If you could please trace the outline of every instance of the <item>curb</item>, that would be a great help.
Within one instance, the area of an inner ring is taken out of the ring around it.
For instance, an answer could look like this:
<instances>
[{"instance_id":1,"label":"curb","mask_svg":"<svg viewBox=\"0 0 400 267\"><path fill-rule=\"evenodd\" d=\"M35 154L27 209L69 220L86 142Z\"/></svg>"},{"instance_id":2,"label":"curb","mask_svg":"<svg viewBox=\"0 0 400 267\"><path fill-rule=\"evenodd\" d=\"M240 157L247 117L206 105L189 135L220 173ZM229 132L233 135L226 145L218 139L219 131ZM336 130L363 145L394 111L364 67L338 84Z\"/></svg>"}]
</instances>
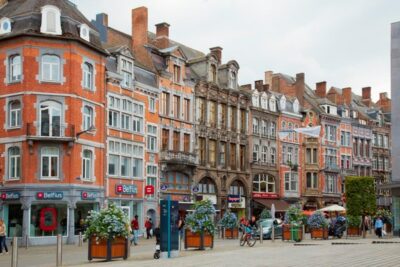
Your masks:
<instances>
[{"instance_id":1,"label":"curb","mask_svg":"<svg viewBox=\"0 0 400 267\"><path fill-rule=\"evenodd\" d=\"M331 245L361 245L365 243L357 243L343 242L332 242Z\"/></svg>"}]
</instances>

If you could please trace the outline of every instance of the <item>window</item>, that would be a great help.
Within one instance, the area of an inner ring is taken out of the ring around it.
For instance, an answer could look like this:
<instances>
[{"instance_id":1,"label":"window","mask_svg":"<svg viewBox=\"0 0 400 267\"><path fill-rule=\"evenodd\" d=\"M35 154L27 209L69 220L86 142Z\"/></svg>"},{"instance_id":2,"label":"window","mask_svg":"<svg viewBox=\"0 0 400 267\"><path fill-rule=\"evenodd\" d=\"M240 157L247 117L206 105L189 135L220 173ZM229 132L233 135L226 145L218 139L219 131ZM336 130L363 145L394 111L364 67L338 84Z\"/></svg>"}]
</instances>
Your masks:
<instances>
[{"instance_id":1,"label":"window","mask_svg":"<svg viewBox=\"0 0 400 267\"><path fill-rule=\"evenodd\" d=\"M46 54L42 56L41 61L41 77L43 81L52 82L58 82L60 81L61 67L61 62L60 57L59 57L55 55Z\"/></svg>"},{"instance_id":2,"label":"window","mask_svg":"<svg viewBox=\"0 0 400 267\"><path fill-rule=\"evenodd\" d=\"M210 73L211 81L215 83L216 83L217 73L217 69L215 65L213 64L211 64Z\"/></svg>"},{"instance_id":3,"label":"window","mask_svg":"<svg viewBox=\"0 0 400 267\"><path fill-rule=\"evenodd\" d=\"M210 101L209 104L209 123L212 128L216 127L217 115L217 103L213 101Z\"/></svg>"},{"instance_id":4,"label":"window","mask_svg":"<svg viewBox=\"0 0 400 267\"><path fill-rule=\"evenodd\" d=\"M253 118L253 134L258 134L259 132L259 120L257 118Z\"/></svg>"},{"instance_id":5,"label":"window","mask_svg":"<svg viewBox=\"0 0 400 267\"><path fill-rule=\"evenodd\" d=\"M173 98L173 113L174 117L179 119L180 117L180 96L178 96L174 95Z\"/></svg>"},{"instance_id":6,"label":"window","mask_svg":"<svg viewBox=\"0 0 400 267\"><path fill-rule=\"evenodd\" d=\"M317 173L313 173L307 172L306 177L307 181L306 182L307 184L307 188L313 189L317 189L318 187L317 177Z\"/></svg>"},{"instance_id":7,"label":"window","mask_svg":"<svg viewBox=\"0 0 400 267\"><path fill-rule=\"evenodd\" d=\"M21 155L20 148L18 147L10 147L8 150L8 176L9 180L16 180L20 179L21 175Z\"/></svg>"},{"instance_id":8,"label":"window","mask_svg":"<svg viewBox=\"0 0 400 267\"><path fill-rule=\"evenodd\" d=\"M142 146L131 142L126 142L110 140L108 144L109 148L108 153L108 175L118 176L139 178L143 178L143 166L144 150Z\"/></svg>"},{"instance_id":9,"label":"window","mask_svg":"<svg viewBox=\"0 0 400 267\"><path fill-rule=\"evenodd\" d=\"M170 94L165 92L162 92L161 97L161 114L167 116L169 116L170 110Z\"/></svg>"},{"instance_id":10,"label":"window","mask_svg":"<svg viewBox=\"0 0 400 267\"><path fill-rule=\"evenodd\" d=\"M214 194L216 193L214 181L209 178L203 178L199 183L199 193L208 194Z\"/></svg>"},{"instance_id":11,"label":"window","mask_svg":"<svg viewBox=\"0 0 400 267\"><path fill-rule=\"evenodd\" d=\"M389 139L387 135L384 135L383 146L384 148L388 148L389 146Z\"/></svg>"},{"instance_id":12,"label":"window","mask_svg":"<svg viewBox=\"0 0 400 267\"><path fill-rule=\"evenodd\" d=\"M337 167L337 150L335 149L326 148L325 153L325 165L327 168L336 169Z\"/></svg>"},{"instance_id":13,"label":"window","mask_svg":"<svg viewBox=\"0 0 400 267\"><path fill-rule=\"evenodd\" d=\"M341 156L341 168L344 169L350 169L351 165L350 162L351 164L351 158L350 156L342 155Z\"/></svg>"},{"instance_id":14,"label":"window","mask_svg":"<svg viewBox=\"0 0 400 267\"><path fill-rule=\"evenodd\" d=\"M169 190L186 191L188 191L190 187L189 186L189 178L187 175L177 172L168 172L166 177L161 177L160 181L161 180L163 184L167 185Z\"/></svg>"},{"instance_id":15,"label":"window","mask_svg":"<svg viewBox=\"0 0 400 267\"><path fill-rule=\"evenodd\" d=\"M377 134L374 133L373 136L373 144L374 146L378 146L378 138Z\"/></svg>"},{"instance_id":16,"label":"window","mask_svg":"<svg viewBox=\"0 0 400 267\"><path fill-rule=\"evenodd\" d=\"M282 164L286 164L287 162L287 161L286 146L282 145Z\"/></svg>"},{"instance_id":17,"label":"window","mask_svg":"<svg viewBox=\"0 0 400 267\"><path fill-rule=\"evenodd\" d=\"M180 132L176 131L174 131L173 134L173 150L176 151L180 151Z\"/></svg>"},{"instance_id":18,"label":"window","mask_svg":"<svg viewBox=\"0 0 400 267\"><path fill-rule=\"evenodd\" d=\"M180 83L181 81L181 67L177 65L174 65L174 76L173 76L175 84L176 83Z\"/></svg>"},{"instance_id":19,"label":"window","mask_svg":"<svg viewBox=\"0 0 400 267\"><path fill-rule=\"evenodd\" d=\"M275 164L276 162L276 150L273 146L270 150L270 160L271 164Z\"/></svg>"},{"instance_id":20,"label":"window","mask_svg":"<svg viewBox=\"0 0 400 267\"><path fill-rule=\"evenodd\" d=\"M12 29L11 28L11 20L9 18L5 17L3 17L0 21L0 32L1 36L3 34L10 33Z\"/></svg>"},{"instance_id":21,"label":"window","mask_svg":"<svg viewBox=\"0 0 400 267\"><path fill-rule=\"evenodd\" d=\"M259 107L259 103L260 99L257 91L256 90L252 97L252 105L255 107Z\"/></svg>"},{"instance_id":22,"label":"window","mask_svg":"<svg viewBox=\"0 0 400 267\"><path fill-rule=\"evenodd\" d=\"M143 133L144 127L144 108L143 104L135 103L133 103L133 115L134 113L133 120L133 132L142 133Z\"/></svg>"},{"instance_id":23,"label":"window","mask_svg":"<svg viewBox=\"0 0 400 267\"><path fill-rule=\"evenodd\" d=\"M235 72L231 70L230 72L229 83L229 88L234 89L236 89L237 80L237 76Z\"/></svg>"},{"instance_id":24,"label":"window","mask_svg":"<svg viewBox=\"0 0 400 267\"><path fill-rule=\"evenodd\" d=\"M149 125L147 125L147 147L148 151L153 152L157 152L157 126Z\"/></svg>"},{"instance_id":25,"label":"window","mask_svg":"<svg viewBox=\"0 0 400 267\"><path fill-rule=\"evenodd\" d=\"M292 161L293 151L293 147L288 147L287 150L287 163L291 163L289 164L295 163Z\"/></svg>"},{"instance_id":26,"label":"window","mask_svg":"<svg viewBox=\"0 0 400 267\"><path fill-rule=\"evenodd\" d=\"M383 146L383 135L379 134L378 137L378 146L381 147Z\"/></svg>"},{"instance_id":27,"label":"window","mask_svg":"<svg viewBox=\"0 0 400 267\"><path fill-rule=\"evenodd\" d=\"M184 120L187 122L191 121L190 120L190 113L191 115L190 108L191 108L190 105L190 100L185 98L183 104L183 110Z\"/></svg>"},{"instance_id":28,"label":"window","mask_svg":"<svg viewBox=\"0 0 400 267\"><path fill-rule=\"evenodd\" d=\"M268 159L267 161L268 157L267 159L268 153L268 147L266 146L262 146L261 157L263 163L267 163Z\"/></svg>"},{"instance_id":29,"label":"window","mask_svg":"<svg viewBox=\"0 0 400 267\"><path fill-rule=\"evenodd\" d=\"M226 143L224 142L220 142L220 146L219 153L220 154L219 159L219 165L224 167L226 164Z\"/></svg>"},{"instance_id":30,"label":"window","mask_svg":"<svg viewBox=\"0 0 400 267\"><path fill-rule=\"evenodd\" d=\"M285 175L285 191L297 191L298 178L298 174L293 172L286 172Z\"/></svg>"},{"instance_id":31,"label":"window","mask_svg":"<svg viewBox=\"0 0 400 267\"><path fill-rule=\"evenodd\" d=\"M80 37L85 40L89 42L90 40L90 28L85 24L81 24L80 27Z\"/></svg>"},{"instance_id":32,"label":"window","mask_svg":"<svg viewBox=\"0 0 400 267\"><path fill-rule=\"evenodd\" d=\"M216 141L214 140L209 140L209 163L211 167L216 167Z\"/></svg>"},{"instance_id":33,"label":"window","mask_svg":"<svg viewBox=\"0 0 400 267\"><path fill-rule=\"evenodd\" d=\"M155 112L156 110L156 99L152 97L150 97L149 100L149 111L151 112Z\"/></svg>"},{"instance_id":34,"label":"window","mask_svg":"<svg viewBox=\"0 0 400 267\"><path fill-rule=\"evenodd\" d=\"M60 11L57 7L49 5L45 5L47 6L42 7L41 13L42 15L40 32L48 34L61 35L62 33L61 26Z\"/></svg>"},{"instance_id":35,"label":"window","mask_svg":"<svg viewBox=\"0 0 400 267\"><path fill-rule=\"evenodd\" d=\"M189 153L190 151L190 134L186 134L185 132L184 137L184 152Z\"/></svg>"},{"instance_id":36,"label":"window","mask_svg":"<svg viewBox=\"0 0 400 267\"><path fill-rule=\"evenodd\" d=\"M147 168L147 176L146 185L150 185L154 187L155 188L157 188L157 166L155 165L148 165ZM149 197L154 197L154 193L153 195L146 195Z\"/></svg>"},{"instance_id":37,"label":"window","mask_svg":"<svg viewBox=\"0 0 400 267\"><path fill-rule=\"evenodd\" d=\"M264 135L264 137L268 135L268 126L267 128L268 122L266 120L262 120L261 127L261 133L263 137Z\"/></svg>"},{"instance_id":38,"label":"window","mask_svg":"<svg viewBox=\"0 0 400 267\"><path fill-rule=\"evenodd\" d=\"M247 119L246 110L242 109L240 111L241 127L241 133L246 133L247 127Z\"/></svg>"},{"instance_id":39,"label":"window","mask_svg":"<svg viewBox=\"0 0 400 267\"><path fill-rule=\"evenodd\" d=\"M325 178L325 192L328 193L336 193L337 191L337 187L336 182L337 184L337 179L335 175L333 175L327 174Z\"/></svg>"},{"instance_id":40,"label":"window","mask_svg":"<svg viewBox=\"0 0 400 267\"><path fill-rule=\"evenodd\" d=\"M162 129L162 150L169 150L169 130L167 129Z\"/></svg>"},{"instance_id":41,"label":"window","mask_svg":"<svg viewBox=\"0 0 400 267\"><path fill-rule=\"evenodd\" d=\"M205 138L199 137L199 152L200 164L204 166L206 162L206 142Z\"/></svg>"},{"instance_id":42,"label":"window","mask_svg":"<svg viewBox=\"0 0 400 267\"><path fill-rule=\"evenodd\" d=\"M22 68L21 56L19 55L13 55L9 57L9 81L12 82L16 82L21 80L22 76Z\"/></svg>"},{"instance_id":43,"label":"window","mask_svg":"<svg viewBox=\"0 0 400 267\"><path fill-rule=\"evenodd\" d=\"M253 192L271 193L275 193L276 192L275 185L275 179L274 177L267 174L258 174L253 177Z\"/></svg>"},{"instance_id":44,"label":"window","mask_svg":"<svg viewBox=\"0 0 400 267\"><path fill-rule=\"evenodd\" d=\"M372 166L373 170L377 170L378 168L378 161L376 157L373 157L372 162Z\"/></svg>"},{"instance_id":45,"label":"window","mask_svg":"<svg viewBox=\"0 0 400 267\"><path fill-rule=\"evenodd\" d=\"M91 150L85 149L82 154L82 180L87 181L88 181L92 180L93 174L92 176L93 162L93 153Z\"/></svg>"},{"instance_id":46,"label":"window","mask_svg":"<svg viewBox=\"0 0 400 267\"><path fill-rule=\"evenodd\" d=\"M350 132L341 131L341 139L340 139L342 147L343 146L348 146L352 145L350 143L351 138L350 140Z\"/></svg>"},{"instance_id":47,"label":"window","mask_svg":"<svg viewBox=\"0 0 400 267\"><path fill-rule=\"evenodd\" d=\"M229 117L230 115L230 127L232 131L236 131L236 116L237 116L235 107L230 107L230 111L231 110Z\"/></svg>"},{"instance_id":48,"label":"window","mask_svg":"<svg viewBox=\"0 0 400 267\"><path fill-rule=\"evenodd\" d=\"M89 106L85 105L84 107L83 116L83 130L88 130L92 125L93 127L93 108Z\"/></svg>"},{"instance_id":49,"label":"window","mask_svg":"<svg viewBox=\"0 0 400 267\"><path fill-rule=\"evenodd\" d=\"M264 93L262 97L261 98L261 107L264 109L268 109L268 99L266 94Z\"/></svg>"},{"instance_id":50,"label":"window","mask_svg":"<svg viewBox=\"0 0 400 267\"><path fill-rule=\"evenodd\" d=\"M222 129L226 129L227 123L227 105L225 104L220 104L220 110L219 108L220 115L218 116L220 120L220 126Z\"/></svg>"},{"instance_id":51,"label":"window","mask_svg":"<svg viewBox=\"0 0 400 267\"><path fill-rule=\"evenodd\" d=\"M240 145L240 168L243 172L245 169L247 160L246 159L246 146L242 145Z\"/></svg>"},{"instance_id":52,"label":"window","mask_svg":"<svg viewBox=\"0 0 400 267\"><path fill-rule=\"evenodd\" d=\"M271 122L270 127L270 135L271 137L275 137L276 133L276 124L275 122Z\"/></svg>"},{"instance_id":53,"label":"window","mask_svg":"<svg viewBox=\"0 0 400 267\"><path fill-rule=\"evenodd\" d=\"M306 148L306 163L309 164L316 164L317 162L317 148Z\"/></svg>"},{"instance_id":54,"label":"window","mask_svg":"<svg viewBox=\"0 0 400 267\"><path fill-rule=\"evenodd\" d=\"M41 178L47 179L45 178L51 179L58 178L59 176L59 148L55 147L43 147L41 150Z\"/></svg>"},{"instance_id":55,"label":"window","mask_svg":"<svg viewBox=\"0 0 400 267\"><path fill-rule=\"evenodd\" d=\"M9 126L10 128L19 127L22 125L21 118L21 104L19 100L13 100L8 103L9 124Z\"/></svg>"},{"instance_id":56,"label":"window","mask_svg":"<svg viewBox=\"0 0 400 267\"><path fill-rule=\"evenodd\" d=\"M125 87L126 88L131 88L133 84L133 64L131 61L122 58L121 61L121 72L123 79L121 82L121 86Z\"/></svg>"},{"instance_id":57,"label":"window","mask_svg":"<svg viewBox=\"0 0 400 267\"><path fill-rule=\"evenodd\" d=\"M83 65L83 84L84 88L86 88L90 90L93 90L94 76L93 66L89 63L85 62Z\"/></svg>"},{"instance_id":58,"label":"window","mask_svg":"<svg viewBox=\"0 0 400 267\"><path fill-rule=\"evenodd\" d=\"M232 143L230 145L230 165L231 169L236 169L236 144Z\"/></svg>"},{"instance_id":59,"label":"window","mask_svg":"<svg viewBox=\"0 0 400 267\"><path fill-rule=\"evenodd\" d=\"M197 98L197 109L198 107L197 114L198 112L197 116L198 122L203 123L205 123L206 115L206 103L205 99L201 98Z\"/></svg>"},{"instance_id":60,"label":"window","mask_svg":"<svg viewBox=\"0 0 400 267\"><path fill-rule=\"evenodd\" d=\"M325 137L328 141L335 142L336 140L336 126L329 125L325 125Z\"/></svg>"},{"instance_id":61,"label":"window","mask_svg":"<svg viewBox=\"0 0 400 267\"><path fill-rule=\"evenodd\" d=\"M276 100L273 98L272 97L269 101L269 106L271 111L275 112L276 110Z\"/></svg>"},{"instance_id":62,"label":"window","mask_svg":"<svg viewBox=\"0 0 400 267\"><path fill-rule=\"evenodd\" d=\"M40 130L41 136L61 136L61 106L59 103L52 101L47 101L40 104Z\"/></svg>"},{"instance_id":63,"label":"window","mask_svg":"<svg viewBox=\"0 0 400 267\"><path fill-rule=\"evenodd\" d=\"M259 152L259 146L258 144L254 144L253 147L253 162L258 162Z\"/></svg>"},{"instance_id":64,"label":"window","mask_svg":"<svg viewBox=\"0 0 400 267\"><path fill-rule=\"evenodd\" d=\"M229 194L232 195L236 195L243 196L245 195L243 183L237 180L236 180L230 185L229 190Z\"/></svg>"}]
</instances>

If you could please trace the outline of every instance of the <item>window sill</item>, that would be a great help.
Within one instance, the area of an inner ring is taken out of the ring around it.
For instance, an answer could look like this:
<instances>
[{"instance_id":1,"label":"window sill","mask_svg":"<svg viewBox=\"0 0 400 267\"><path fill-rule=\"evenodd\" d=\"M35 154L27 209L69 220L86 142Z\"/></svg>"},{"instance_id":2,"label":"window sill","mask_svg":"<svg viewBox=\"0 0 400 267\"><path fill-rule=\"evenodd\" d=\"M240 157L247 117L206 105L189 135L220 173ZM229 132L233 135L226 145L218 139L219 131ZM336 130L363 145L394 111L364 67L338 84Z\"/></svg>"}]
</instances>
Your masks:
<instances>
[{"instance_id":1,"label":"window sill","mask_svg":"<svg viewBox=\"0 0 400 267\"><path fill-rule=\"evenodd\" d=\"M20 181L20 178L8 178L7 177L6 182L11 182Z\"/></svg>"},{"instance_id":2,"label":"window sill","mask_svg":"<svg viewBox=\"0 0 400 267\"><path fill-rule=\"evenodd\" d=\"M6 84L7 85L22 84L22 78L21 80L11 81L7 81Z\"/></svg>"},{"instance_id":3,"label":"window sill","mask_svg":"<svg viewBox=\"0 0 400 267\"><path fill-rule=\"evenodd\" d=\"M88 91L92 93L95 93L95 90L93 88L83 87L83 90Z\"/></svg>"},{"instance_id":4,"label":"window sill","mask_svg":"<svg viewBox=\"0 0 400 267\"><path fill-rule=\"evenodd\" d=\"M22 129L22 126L17 126L13 127L8 127L6 128L7 132L9 130L15 130Z\"/></svg>"},{"instance_id":5,"label":"window sill","mask_svg":"<svg viewBox=\"0 0 400 267\"><path fill-rule=\"evenodd\" d=\"M41 177L40 180L43 181L58 181L61 179L59 178L53 178Z\"/></svg>"},{"instance_id":6,"label":"window sill","mask_svg":"<svg viewBox=\"0 0 400 267\"><path fill-rule=\"evenodd\" d=\"M57 85L62 85L62 81L51 81L43 80L39 80L39 83L50 84L55 84L53 85L59 84Z\"/></svg>"}]
</instances>

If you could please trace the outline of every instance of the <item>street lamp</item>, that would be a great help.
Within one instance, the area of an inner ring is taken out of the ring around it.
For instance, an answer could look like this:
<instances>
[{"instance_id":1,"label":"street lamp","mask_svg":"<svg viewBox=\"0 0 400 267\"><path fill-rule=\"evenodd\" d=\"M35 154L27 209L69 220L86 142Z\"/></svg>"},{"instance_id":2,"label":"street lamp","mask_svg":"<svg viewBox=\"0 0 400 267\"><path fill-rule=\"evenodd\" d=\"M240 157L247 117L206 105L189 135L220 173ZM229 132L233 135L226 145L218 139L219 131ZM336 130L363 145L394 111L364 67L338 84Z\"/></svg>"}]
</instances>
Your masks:
<instances>
[{"instance_id":1,"label":"street lamp","mask_svg":"<svg viewBox=\"0 0 400 267\"><path fill-rule=\"evenodd\" d=\"M89 128L79 132L76 134L76 138L78 139L80 135L88 132L94 132L96 131L96 127L93 125L92 124Z\"/></svg>"}]
</instances>

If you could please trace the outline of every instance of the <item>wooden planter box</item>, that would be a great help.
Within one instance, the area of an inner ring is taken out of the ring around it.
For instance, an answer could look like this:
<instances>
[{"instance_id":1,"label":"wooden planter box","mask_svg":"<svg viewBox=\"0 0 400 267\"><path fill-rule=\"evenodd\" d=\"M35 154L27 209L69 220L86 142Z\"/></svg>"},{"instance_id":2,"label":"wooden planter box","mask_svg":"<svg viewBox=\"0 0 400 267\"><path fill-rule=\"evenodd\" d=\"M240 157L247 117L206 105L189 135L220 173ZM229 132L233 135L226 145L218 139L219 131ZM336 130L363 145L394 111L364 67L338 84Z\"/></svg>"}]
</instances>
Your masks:
<instances>
[{"instance_id":1,"label":"wooden planter box","mask_svg":"<svg viewBox=\"0 0 400 267\"><path fill-rule=\"evenodd\" d=\"M116 258L122 258L126 260L128 256L128 239L120 237L114 239L110 239L106 240L103 239L96 241L96 237L91 237L88 241L88 260L90 261L93 259L105 259L106 261L110 261Z\"/></svg>"},{"instance_id":2,"label":"wooden planter box","mask_svg":"<svg viewBox=\"0 0 400 267\"><path fill-rule=\"evenodd\" d=\"M282 240L285 241L294 241L299 242L301 241L303 236L302 231L302 226L295 226L287 225L283 225L282 228Z\"/></svg>"},{"instance_id":3,"label":"wooden planter box","mask_svg":"<svg viewBox=\"0 0 400 267\"><path fill-rule=\"evenodd\" d=\"M224 238L231 239L237 239L239 235L238 230L238 228L232 228L230 229L225 229L224 232Z\"/></svg>"},{"instance_id":4,"label":"wooden planter box","mask_svg":"<svg viewBox=\"0 0 400 267\"><path fill-rule=\"evenodd\" d=\"M194 248L202 250L206 248L213 248L213 242L214 240L212 235L207 232L199 233L194 233L189 230L190 229L185 229L185 249L192 248Z\"/></svg>"},{"instance_id":5,"label":"wooden planter box","mask_svg":"<svg viewBox=\"0 0 400 267\"><path fill-rule=\"evenodd\" d=\"M347 236L361 236L362 232L362 229L359 227L349 226L347 229Z\"/></svg>"},{"instance_id":6,"label":"wooden planter box","mask_svg":"<svg viewBox=\"0 0 400 267\"><path fill-rule=\"evenodd\" d=\"M328 239L329 234L328 232L328 228L319 228L315 229L310 229L311 237L313 239Z\"/></svg>"},{"instance_id":7,"label":"wooden planter box","mask_svg":"<svg viewBox=\"0 0 400 267\"><path fill-rule=\"evenodd\" d=\"M392 224L388 224L390 223L384 225L386 225L386 233L391 233L392 231Z\"/></svg>"}]
</instances>

